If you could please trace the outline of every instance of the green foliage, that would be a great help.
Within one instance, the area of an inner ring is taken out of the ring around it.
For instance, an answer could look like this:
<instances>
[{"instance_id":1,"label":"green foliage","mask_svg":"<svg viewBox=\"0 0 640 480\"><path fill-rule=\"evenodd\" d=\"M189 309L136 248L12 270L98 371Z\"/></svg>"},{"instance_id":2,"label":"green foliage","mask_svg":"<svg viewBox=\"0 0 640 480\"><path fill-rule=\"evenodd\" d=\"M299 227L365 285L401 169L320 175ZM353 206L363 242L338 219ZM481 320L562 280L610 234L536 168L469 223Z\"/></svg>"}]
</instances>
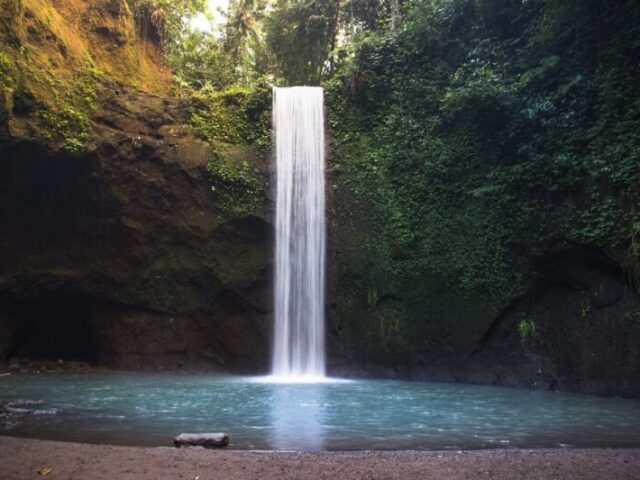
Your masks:
<instances>
[{"instance_id":1,"label":"green foliage","mask_svg":"<svg viewBox=\"0 0 640 480\"><path fill-rule=\"evenodd\" d=\"M210 34L198 31L186 31L181 35L181 40L174 43L171 49L166 55L173 74L180 86L196 90L204 89L209 90L221 90L232 84L235 80L232 62L215 37Z\"/></svg>"},{"instance_id":2,"label":"green foliage","mask_svg":"<svg viewBox=\"0 0 640 480\"><path fill-rule=\"evenodd\" d=\"M236 217L256 212L259 208L264 197L264 187L259 177L260 173L254 166L258 161L259 155L254 149L213 143L212 152L208 165L208 170L212 185L211 189L222 212L231 217Z\"/></svg>"},{"instance_id":3,"label":"green foliage","mask_svg":"<svg viewBox=\"0 0 640 480\"><path fill-rule=\"evenodd\" d=\"M7 88L11 87L14 83L13 77L15 76L15 70L13 66L13 62L9 55L3 52L0 52L0 84L3 88Z\"/></svg>"},{"instance_id":4,"label":"green foliage","mask_svg":"<svg viewBox=\"0 0 640 480\"><path fill-rule=\"evenodd\" d=\"M234 85L223 91L203 91L193 97L193 104L192 123L197 132L206 140L245 145L256 145L261 148L266 148L270 142L270 129L269 116L271 97L270 87L263 83L251 88Z\"/></svg>"},{"instance_id":5,"label":"green foliage","mask_svg":"<svg viewBox=\"0 0 640 480\"><path fill-rule=\"evenodd\" d=\"M537 331L536 326L534 320L526 319L519 322L517 327L520 337L523 341L534 337L537 335Z\"/></svg>"},{"instance_id":6,"label":"green foliage","mask_svg":"<svg viewBox=\"0 0 640 480\"><path fill-rule=\"evenodd\" d=\"M340 318L348 310L351 322L360 322L363 332L377 327L373 316L354 313L354 300L366 304L370 290L402 299L406 338L420 338L439 310L447 329L480 316L480 311L497 313L518 295L537 255L553 244L572 242L619 252L633 277L640 278L640 216L640 64L629 60L640 58L640 3L631 1L579 0L414 0L403 4L402 23L393 30L384 10L370 22L364 12L354 41L352 61L344 64L336 76L325 83L331 130L334 136L332 154L337 190L340 290L351 298L338 306ZM410 351L424 348L415 341L403 347Z\"/></svg>"},{"instance_id":7,"label":"green foliage","mask_svg":"<svg viewBox=\"0 0 640 480\"><path fill-rule=\"evenodd\" d=\"M140 30L143 36L150 37L157 34L166 47L170 48L172 42L179 41L182 34L185 30L186 21L198 12L203 12L206 7L206 0L127 0Z\"/></svg>"},{"instance_id":8,"label":"green foliage","mask_svg":"<svg viewBox=\"0 0 640 480\"><path fill-rule=\"evenodd\" d=\"M277 78L283 78L287 84L296 85L319 84L322 74L324 65L334 45L337 33L338 19L338 2L323 0L277 0L272 11L265 20L265 39L267 47L273 54L275 59L274 72Z\"/></svg>"},{"instance_id":9,"label":"green foliage","mask_svg":"<svg viewBox=\"0 0 640 480\"><path fill-rule=\"evenodd\" d=\"M100 71L87 65L78 81L72 84L64 83L48 74L44 77L50 89L51 103L46 105L39 105L36 111L36 118L40 119L41 125L38 134L43 140L49 143L59 143L66 152L73 154L78 154L84 151L91 126L91 117L96 107L97 95L97 83L101 75Z\"/></svg>"},{"instance_id":10,"label":"green foliage","mask_svg":"<svg viewBox=\"0 0 640 480\"><path fill-rule=\"evenodd\" d=\"M211 144L211 155L208 166L212 187L212 191L223 213L229 216L239 216L256 211L263 202L264 188L260 175L259 165L264 158L270 141L269 108L271 95L269 88L264 84L254 88L234 86L220 92L201 92L193 98L194 105L191 121L196 132Z\"/></svg>"},{"instance_id":11,"label":"green foliage","mask_svg":"<svg viewBox=\"0 0 640 480\"><path fill-rule=\"evenodd\" d=\"M325 73L332 73L335 68L334 52L337 58L337 40L340 21L340 0L279 0L272 2L265 0L232 0L229 5L227 19L221 40L211 33L193 32L188 25L188 19L205 8L204 0L190 0L183 2L172 2L168 0L129 0L142 35L160 42L163 46L165 56L181 88L200 89L205 88L224 89L236 82L249 86L262 77L268 77L277 83L298 84L318 84Z\"/></svg>"},{"instance_id":12,"label":"green foliage","mask_svg":"<svg viewBox=\"0 0 640 480\"><path fill-rule=\"evenodd\" d=\"M103 74L89 62L71 78L53 75L36 62L29 47L24 46L19 49L15 62L8 54L0 54L1 103L4 108L0 110L5 122L12 117L29 118L28 124L33 138L76 155L84 150L91 129L91 117L96 107L98 82Z\"/></svg>"},{"instance_id":13,"label":"green foliage","mask_svg":"<svg viewBox=\"0 0 640 480\"><path fill-rule=\"evenodd\" d=\"M177 2L172 0L128 0L141 36L159 43L162 47L165 59L173 74L179 90L183 93L204 88L211 89L224 89L235 80L233 63L216 37L211 33L191 30L189 20L197 14L206 12L207 0L182 0Z\"/></svg>"},{"instance_id":14,"label":"green foliage","mask_svg":"<svg viewBox=\"0 0 640 480\"><path fill-rule=\"evenodd\" d=\"M256 56L261 53L263 40L261 33L263 20L268 0L231 0L229 7L229 13L225 28L224 46L240 77L244 79L250 78L256 61Z\"/></svg>"},{"instance_id":15,"label":"green foliage","mask_svg":"<svg viewBox=\"0 0 640 480\"><path fill-rule=\"evenodd\" d=\"M365 29L372 30L390 19L391 11L391 1L387 0L347 0L342 7L343 10L342 15L341 22L346 28L353 27L359 30Z\"/></svg>"},{"instance_id":16,"label":"green foliage","mask_svg":"<svg viewBox=\"0 0 640 480\"><path fill-rule=\"evenodd\" d=\"M16 73L13 60L5 53L0 51L0 125L4 124L8 119L12 106L12 97L15 86L15 79Z\"/></svg>"}]
</instances>

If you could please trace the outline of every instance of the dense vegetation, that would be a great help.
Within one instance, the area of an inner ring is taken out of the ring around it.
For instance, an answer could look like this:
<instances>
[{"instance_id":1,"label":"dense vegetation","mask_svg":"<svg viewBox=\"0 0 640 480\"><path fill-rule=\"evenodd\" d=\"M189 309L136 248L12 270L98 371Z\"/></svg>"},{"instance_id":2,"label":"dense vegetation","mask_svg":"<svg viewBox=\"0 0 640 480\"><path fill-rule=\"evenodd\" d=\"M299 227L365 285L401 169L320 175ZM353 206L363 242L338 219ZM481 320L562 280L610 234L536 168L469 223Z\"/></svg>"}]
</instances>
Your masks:
<instances>
[{"instance_id":1,"label":"dense vegetation","mask_svg":"<svg viewBox=\"0 0 640 480\"><path fill-rule=\"evenodd\" d=\"M426 324L450 324L450 329L465 328L485 309L497 313L520 292L536 258L557 245L571 242L602 248L626 267L631 279L638 284L639 242L640 136L639 3L631 1L577 1L446 0L406 2L403 6L401 23L393 29L381 19L373 30L365 30L356 37L353 59L340 74L328 81L338 196L343 288L352 290L352 301L342 302L339 314L368 325L377 323L379 333L372 341L390 350L423 349L413 338L425 338Z\"/></svg>"},{"instance_id":2,"label":"dense vegetation","mask_svg":"<svg viewBox=\"0 0 640 480\"><path fill-rule=\"evenodd\" d=\"M481 316L492 318L523 291L538 258L561 245L575 244L601 250L625 269L631 282L640 288L640 3L636 0L243 0L232 0L222 32L193 31L187 21L206 8L204 0L129 0L125 2L141 36L161 45L174 79L173 93L191 98L193 128L213 146L209 167L213 194L229 216L254 211L265 197L257 163L269 151L269 85L320 84L326 86L337 231L337 278L330 287L337 293L334 313L377 358L386 352L416 355L429 349L430 332L456 334L471 329ZM53 134L72 153L83 149L102 76L114 76L92 61L82 65L83 75L73 75L73 88L62 89L60 77L33 74L28 82L20 79L32 66L28 50L0 52L0 123L7 108L36 112L44 139ZM532 336L538 327L529 319L520 326L523 338ZM54 92L50 107L37 100L39 90Z\"/></svg>"}]
</instances>

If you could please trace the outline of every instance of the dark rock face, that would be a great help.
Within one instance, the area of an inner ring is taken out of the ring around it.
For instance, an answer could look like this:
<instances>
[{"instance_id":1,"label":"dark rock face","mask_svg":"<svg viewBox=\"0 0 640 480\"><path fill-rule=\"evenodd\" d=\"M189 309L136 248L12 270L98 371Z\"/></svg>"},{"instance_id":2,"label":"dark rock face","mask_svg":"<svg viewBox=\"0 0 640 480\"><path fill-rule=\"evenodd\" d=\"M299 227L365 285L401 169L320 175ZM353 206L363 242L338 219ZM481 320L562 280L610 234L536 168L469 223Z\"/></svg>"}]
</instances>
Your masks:
<instances>
[{"instance_id":1,"label":"dark rock face","mask_svg":"<svg viewBox=\"0 0 640 480\"><path fill-rule=\"evenodd\" d=\"M540 260L538 271L528 291L514 302L495 319L468 359L472 373L467 376L481 380L488 372L494 383L576 391L601 394L640 397L640 298L625 277L624 272L612 261L599 252L577 248L562 248Z\"/></svg>"},{"instance_id":2,"label":"dark rock face","mask_svg":"<svg viewBox=\"0 0 640 480\"><path fill-rule=\"evenodd\" d=\"M190 134L187 102L144 94L114 91L97 113L88 152L75 156L46 149L27 138L11 138L5 133L0 146L0 359L21 356L89 360L124 368L200 367L259 372L267 369L271 319L270 266L273 234L263 211L229 219L215 205L207 175L208 145Z\"/></svg>"},{"instance_id":3,"label":"dark rock face","mask_svg":"<svg viewBox=\"0 0 640 480\"><path fill-rule=\"evenodd\" d=\"M478 311L470 317L476 327L457 328L446 322L430 326L423 350L385 356L382 363L340 323L340 319L334 319L332 333L334 351L333 370L344 375L369 375L485 384L622 396L640 398L640 297L620 266L602 252L565 244L561 247L553 248L537 262L525 292L492 318L487 312ZM403 299L385 299L375 308L385 308L386 303L403 304Z\"/></svg>"}]
</instances>

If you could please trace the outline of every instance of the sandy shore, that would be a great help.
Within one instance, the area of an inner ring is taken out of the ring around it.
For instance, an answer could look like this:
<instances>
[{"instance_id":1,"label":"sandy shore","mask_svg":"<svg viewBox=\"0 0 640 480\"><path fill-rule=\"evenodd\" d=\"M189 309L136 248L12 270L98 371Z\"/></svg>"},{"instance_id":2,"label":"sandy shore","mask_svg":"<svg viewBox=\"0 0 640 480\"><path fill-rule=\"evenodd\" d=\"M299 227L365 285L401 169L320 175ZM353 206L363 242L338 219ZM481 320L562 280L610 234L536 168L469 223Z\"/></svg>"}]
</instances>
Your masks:
<instances>
[{"instance_id":1,"label":"sandy shore","mask_svg":"<svg viewBox=\"0 0 640 480\"><path fill-rule=\"evenodd\" d=\"M0 479L5 480L29 480L37 478L87 480L115 479L119 480L166 479L176 480L253 479L259 480L280 479L424 479L432 480L491 479L626 480L640 480L640 449L610 450L604 449L582 450L495 450L452 452L328 452L319 453L255 452L219 450L130 447L82 444L0 437ZM37 470L50 467L51 473L45 476L39 475Z\"/></svg>"}]
</instances>

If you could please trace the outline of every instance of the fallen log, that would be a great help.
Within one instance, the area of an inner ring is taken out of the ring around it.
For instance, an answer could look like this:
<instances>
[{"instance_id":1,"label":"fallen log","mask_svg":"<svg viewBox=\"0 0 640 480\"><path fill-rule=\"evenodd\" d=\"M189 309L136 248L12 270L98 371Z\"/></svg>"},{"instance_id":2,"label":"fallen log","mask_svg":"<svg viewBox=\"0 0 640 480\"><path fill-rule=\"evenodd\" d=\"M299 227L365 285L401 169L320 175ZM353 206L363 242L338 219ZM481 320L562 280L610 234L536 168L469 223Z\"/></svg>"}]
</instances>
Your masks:
<instances>
[{"instance_id":1,"label":"fallen log","mask_svg":"<svg viewBox=\"0 0 640 480\"><path fill-rule=\"evenodd\" d=\"M201 446L205 448L217 448L226 447L229 443L229 438L226 434L222 433L181 433L174 438L174 444L177 448L188 446Z\"/></svg>"}]
</instances>

